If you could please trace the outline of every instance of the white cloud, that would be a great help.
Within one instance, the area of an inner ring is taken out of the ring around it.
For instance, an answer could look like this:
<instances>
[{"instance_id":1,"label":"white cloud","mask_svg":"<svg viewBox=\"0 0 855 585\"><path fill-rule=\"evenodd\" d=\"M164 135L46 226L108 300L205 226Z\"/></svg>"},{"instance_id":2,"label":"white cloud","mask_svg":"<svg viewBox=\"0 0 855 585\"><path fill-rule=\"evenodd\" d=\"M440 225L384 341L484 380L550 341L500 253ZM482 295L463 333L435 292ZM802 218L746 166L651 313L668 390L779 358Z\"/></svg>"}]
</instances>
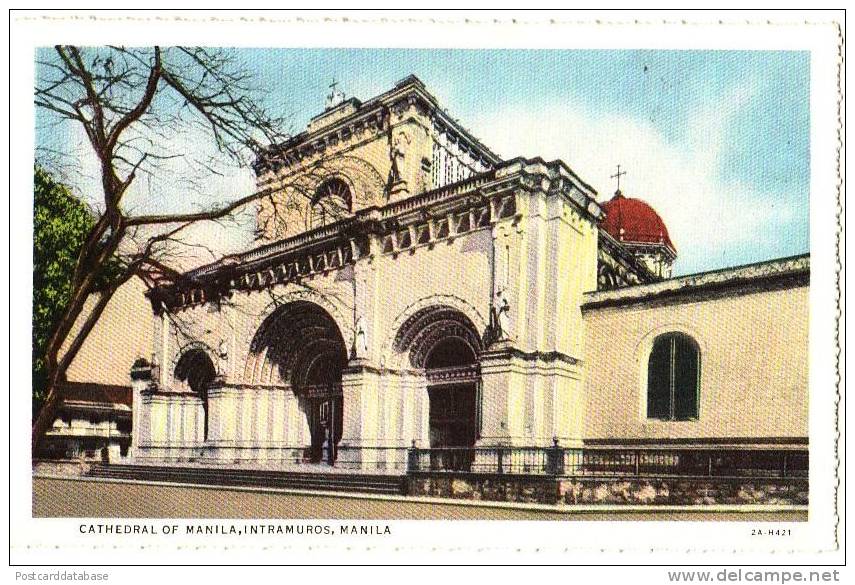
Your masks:
<instances>
[{"instance_id":1,"label":"white cloud","mask_svg":"<svg viewBox=\"0 0 855 585\"><path fill-rule=\"evenodd\" d=\"M767 249L775 257L775 238L782 226L793 220L792 211L785 206L768 205L774 194L758 192L754 186L719 178L719 158L728 147L723 139L728 120L751 96L740 89L726 100L726 109L712 103L707 112L697 112L681 143L669 143L653 125L625 117L590 113L562 104L527 109L516 106L487 112L472 124L476 134L504 157L521 156L563 160L583 179L598 191L600 203L610 199L615 189L614 173L618 162L627 173L620 186L626 196L642 198L653 206L665 222L679 255L675 270L682 273L734 264L744 260L746 254L740 252L740 246Z\"/></svg>"}]
</instances>

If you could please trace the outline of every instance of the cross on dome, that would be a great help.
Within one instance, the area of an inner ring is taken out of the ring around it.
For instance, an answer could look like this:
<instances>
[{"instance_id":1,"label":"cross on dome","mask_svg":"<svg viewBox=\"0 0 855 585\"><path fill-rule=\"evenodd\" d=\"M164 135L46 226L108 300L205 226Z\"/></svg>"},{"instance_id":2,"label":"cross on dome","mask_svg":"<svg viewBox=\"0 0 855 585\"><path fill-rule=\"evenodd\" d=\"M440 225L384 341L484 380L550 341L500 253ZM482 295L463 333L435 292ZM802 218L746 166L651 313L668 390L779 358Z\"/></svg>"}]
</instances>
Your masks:
<instances>
[{"instance_id":1,"label":"cross on dome","mask_svg":"<svg viewBox=\"0 0 855 585\"><path fill-rule=\"evenodd\" d=\"M615 194L621 194L620 187L620 180L621 176L625 176L627 174L626 171L621 172L621 165L617 163L617 170L616 174L610 176L610 178L616 178L617 182Z\"/></svg>"}]
</instances>

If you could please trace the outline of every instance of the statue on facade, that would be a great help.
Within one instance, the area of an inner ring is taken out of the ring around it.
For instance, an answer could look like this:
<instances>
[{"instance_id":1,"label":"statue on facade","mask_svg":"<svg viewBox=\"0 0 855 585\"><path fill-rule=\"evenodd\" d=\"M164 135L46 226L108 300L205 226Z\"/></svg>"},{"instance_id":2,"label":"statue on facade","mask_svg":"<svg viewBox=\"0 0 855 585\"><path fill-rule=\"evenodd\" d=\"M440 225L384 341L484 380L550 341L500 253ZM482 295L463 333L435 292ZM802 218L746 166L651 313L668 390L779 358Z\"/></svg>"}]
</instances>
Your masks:
<instances>
[{"instance_id":1,"label":"statue on facade","mask_svg":"<svg viewBox=\"0 0 855 585\"><path fill-rule=\"evenodd\" d=\"M364 316L360 315L356 321L352 353L352 357L357 359L367 357L368 350L367 329Z\"/></svg>"},{"instance_id":2,"label":"statue on facade","mask_svg":"<svg viewBox=\"0 0 855 585\"><path fill-rule=\"evenodd\" d=\"M406 132L400 131L390 139L390 161L391 163L387 187L389 194L393 194L406 191L406 187L401 172L411 138Z\"/></svg>"},{"instance_id":3,"label":"statue on facade","mask_svg":"<svg viewBox=\"0 0 855 585\"><path fill-rule=\"evenodd\" d=\"M510 324L510 305L508 301L505 297L502 289L499 289L496 293L494 302L491 308L492 341L509 340Z\"/></svg>"},{"instance_id":4,"label":"statue on facade","mask_svg":"<svg viewBox=\"0 0 855 585\"><path fill-rule=\"evenodd\" d=\"M217 353L218 362L217 367L217 373L220 375L224 375L226 373L228 364L228 346L227 342L223 339L221 339L218 344Z\"/></svg>"}]
</instances>

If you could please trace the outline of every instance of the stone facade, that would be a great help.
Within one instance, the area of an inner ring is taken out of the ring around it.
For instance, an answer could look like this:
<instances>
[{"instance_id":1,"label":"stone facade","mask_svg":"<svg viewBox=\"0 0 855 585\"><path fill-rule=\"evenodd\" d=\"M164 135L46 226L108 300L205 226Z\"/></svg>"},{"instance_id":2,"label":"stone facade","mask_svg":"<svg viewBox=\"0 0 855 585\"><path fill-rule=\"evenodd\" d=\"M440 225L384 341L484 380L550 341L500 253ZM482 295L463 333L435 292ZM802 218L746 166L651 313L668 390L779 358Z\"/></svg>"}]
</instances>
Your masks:
<instances>
[{"instance_id":1,"label":"stone facade","mask_svg":"<svg viewBox=\"0 0 855 585\"><path fill-rule=\"evenodd\" d=\"M133 453L137 460L257 463L264 467L323 462L347 469L404 471L410 447L450 450L480 448L583 449L590 444L669 444L674 440L767 445L807 444L807 259L665 281L632 246L599 229L604 215L593 190L562 162L533 159L501 160L444 113L419 80L410 77L372 101L332 100L329 108L286 144L273 145L256 165L259 187L268 193L257 209L261 246L197 269L148 293L154 312L152 360L139 360L134 370ZM656 335L674 330L695 337L700 345L700 414L694 421L649 421L643 410L647 382L642 376ZM543 498L541 477L513 487L484 475L477 486L436 481L415 491L516 492L522 500ZM550 482L553 498L597 500L596 494ZM650 487L630 480L629 493L649 493Z\"/></svg>"},{"instance_id":2,"label":"stone facade","mask_svg":"<svg viewBox=\"0 0 855 585\"><path fill-rule=\"evenodd\" d=\"M240 269L230 271L224 288L222 267L193 275L192 288L157 291L152 297L159 312L155 327L157 374L152 390L139 387L138 457L249 459L293 461L309 439L311 421L306 419L307 397L293 387L298 381L271 355L282 348L257 346L261 325L299 303L312 308L333 333L323 341L338 344L346 355L341 377L343 415L339 465L403 467L407 446L430 444L428 386L454 385L456 374L480 396L478 445L550 445L554 436L573 444L581 438L582 376L578 361L583 341L580 308L583 292L596 287L597 206L562 164L515 160L475 179L382 207L357 211L345 229L338 225L314 231L262 250L250 273L243 271L248 259L238 259ZM191 350L205 352L216 367L218 383L208 391L210 431L207 441L198 440L201 399L191 392L180 392L174 373L181 356ZM425 362L432 347L445 339L460 340L478 358L471 376L459 368L435 374L448 380L431 379ZM317 242L323 247L308 264L303 251ZM555 280L554 267L577 278ZM498 301L508 308L502 317L495 316Z\"/></svg>"}]
</instances>

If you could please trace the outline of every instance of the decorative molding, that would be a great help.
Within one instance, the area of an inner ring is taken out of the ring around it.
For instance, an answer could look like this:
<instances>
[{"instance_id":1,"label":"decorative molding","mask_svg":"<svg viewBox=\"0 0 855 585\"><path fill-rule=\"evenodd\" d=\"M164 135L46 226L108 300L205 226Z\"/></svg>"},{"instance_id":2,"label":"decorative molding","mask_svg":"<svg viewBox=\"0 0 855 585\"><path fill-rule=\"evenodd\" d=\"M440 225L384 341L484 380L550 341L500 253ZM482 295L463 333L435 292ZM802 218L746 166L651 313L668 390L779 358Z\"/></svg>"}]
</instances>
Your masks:
<instances>
[{"instance_id":1,"label":"decorative molding","mask_svg":"<svg viewBox=\"0 0 855 585\"><path fill-rule=\"evenodd\" d=\"M428 220L439 220L440 226L433 239L421 244L429 246L439 239L456 237L461 233L489 227L499 222L521 223L520 193L524 193L523 183L532 180L549 196L561 196L581 210L576 193L584 195L579 186L570 183L571 172L560 162L546 163L540 159L513 159L497 169L461 182L379 207L367 207L344 219L244 253L226 257L216 262L185 273L174 283L157 287L147 293L156 312L164 310L173 311L209 303L220 303L238 290L261 290L338 270L371 256L370 239L410 231L410 226L419 233L428 230ZM583 211L587 221L596 222L601 212L593 199L587 199L597 212ZM386 242L380 248L393 254L400 251L401 238L395 237L389 250ZM408 248L418 244L411 241Z\"/></svg>"},{"instance_id":2,"label":"decorative molding","mask_svg":"<svg viewBox=\"0 0 855 585\"><path fill-rule=\"evenodd\" d=\"M284 143L270 146L256 161L253 166L257 175L277 171L282 168L296 164L340 142L347 142L367 131L378 135L385 132L389 114L401 117L412 108L416 108L419 114L430 119L438 130L451 136L487 168L500 163L501 159L444 112L435 98L418 78L412 75L397 83L394 88L363 103L352 98L314 118L310 124L309 129L294 136ZM316 122L338 110L350 112L328 124L320 125Z\"/></svg>"},{"instance_id":3,"label":"decorative molding","mask_svg":"<svg viewBox=\"0 0 855 585\"><path fill-rule=\"evenodd\" d=\"M577 365L582 363L582 360L578 359L559 351L550 351L546 352L538 351L532 351L528 352L511 346L499 347L492 346L481 353L481 361L497 360L502 359L517 359L526 361L555 362L559 362L571 365Z\"/></svg>"},{"instance_id":4,"label":"decorative molding","mask_svg":"<svg viewBox=\"0 0 855 585\"><path fill-rule=\"evenodd\" d=\"M425 329L444 321L449 325L457 325L459 337L466 339L476 356L483 348L482 337L487 329L487 323L476 307L463 299L452 295L429 295L412 303L398 315L390 328L381 350L381 365L402 368L405 364L404 356L411 352L417 340L423 346L427 339ZM420 362L425 356L424 351L428 351L430 347L423 351L416 347L417 354L415 363L411 358L408 362L418 369L424 366Z\"/></svg>"},{"instance_id":5,"label":"decorative molding","mask_svg":"<svg viewBox=\"0 0 855 585\"><path fill-rule=\"evenodd\" d=\"M807 254L731 268L677 277L652 283L625 287L613 290L584 293L585 300L580 308L584 311L643 303L659 303L678 302L687 295L691 295L694 301L775 290L808 286L810 278L810 256Z\"/></svg>"}]
</instances>

